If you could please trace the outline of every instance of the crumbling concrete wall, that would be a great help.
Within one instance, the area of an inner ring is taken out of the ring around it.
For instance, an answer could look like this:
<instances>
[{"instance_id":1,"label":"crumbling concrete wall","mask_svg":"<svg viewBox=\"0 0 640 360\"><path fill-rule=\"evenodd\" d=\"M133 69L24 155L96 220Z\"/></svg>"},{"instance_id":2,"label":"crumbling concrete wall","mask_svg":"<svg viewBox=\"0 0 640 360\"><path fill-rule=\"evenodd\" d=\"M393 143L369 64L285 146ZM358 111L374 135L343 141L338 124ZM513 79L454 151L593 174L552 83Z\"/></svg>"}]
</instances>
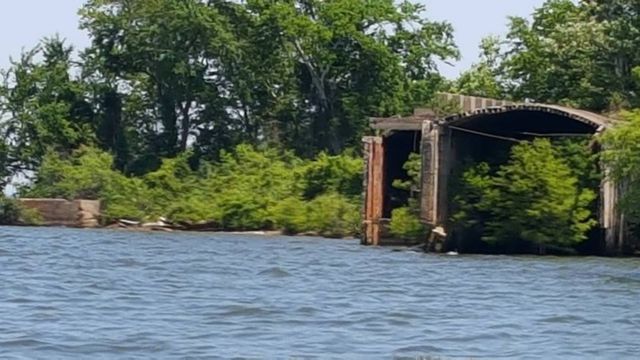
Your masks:
<instances>
[{"instance_id":1,"label":"crumbling concrete wall","mask_svg":"<svg viewBox=\"0 0 640 360\"><path fill-rule=\"evenodd\" d=\"M19 200L22 206L37 211L40 215L44 225L52 226L89 227L95 227L99 226L100 210L100 201L96 200L73 200L73 201L62 199L39 199L25 198Z\"/></svg>"}]
</instances>

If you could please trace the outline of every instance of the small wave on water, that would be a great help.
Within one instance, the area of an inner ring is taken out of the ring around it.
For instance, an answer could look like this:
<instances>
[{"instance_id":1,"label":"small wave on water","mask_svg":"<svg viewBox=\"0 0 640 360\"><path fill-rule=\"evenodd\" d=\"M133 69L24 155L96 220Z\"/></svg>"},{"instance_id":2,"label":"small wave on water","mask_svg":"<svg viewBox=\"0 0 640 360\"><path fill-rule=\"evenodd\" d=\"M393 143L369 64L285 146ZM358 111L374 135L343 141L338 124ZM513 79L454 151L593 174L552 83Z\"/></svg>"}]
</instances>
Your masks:
<instances>
[{"instance_id":1,"label":"small wave on water","mask_svg":"<svg viewBox=\"0 0 640 360\"><path fill-rule=\"evenodd\" d=\"M540 319L539 322L543 323L562 324L572 324L577 326L584 325L591 325L599 323L598 321L593 321L581 316L573 315L555 315Z\"/></svg>"},{"instance_id":2,"label":"small wave on water","mask_svg":"<svg viewBox=\"0 0 640 360\"><path fill-rule=\"evenodd\" d=\"M291 276L291 274L285 270L279 267L273 267L259 272L258 275L265 276L267 276L277 278L283 278Z\"/></svg>"},{"instance_id":3,"label":"small wave on water","mask_svg":"<svg viewBox=\"0 0 640 360\"><path fill-rule=\"evenodd\" d=\"M606 281L611 283L615 283L634 286L636 287L640 287L640 272L632 272L634 273L630 273L623 275L625 276L606 276Z\"/></svg>"},{"instance_id":4,"label":"small wave on water","mask_svg":"<svg viewBox=\"0 0 640 360\"><path fill-rule=\"evenodd\" d=\"M27 338L23 338L21 339L16 339L10 340L0 341L0 348L32 348L45 346L50 344L44 342L33 339Z\"/></svg>"},{"instance_id":5,"label":"small wave on water","mask_svg":"<svg viewBox=\"0 0 640 360\"><path fill-rule=\"evenodd\" d=\"M301 314L304 315L311 315L316 314L319 310L320 309L310 306L301 306L303 307L299 307L296 311Z\"/></svg>"},{"instance_id":6,"label":"small wave on water","mask_svg":"<svg viewBox=\"0 0 640 360\"><path fill-rule=\"evenodd\" d=\"M7 303L22 304L32 303L35 301L32 299L21 297L17 297L19 298L10 298L6 300Z\"/></svg>"},{"instance_id":7,"label":"small wave on water","mask_svg":"<svg viewBox=\"0 0 640 360\"><path fill-rule=\"evenodd\" d=\"M258 317L274 315L280 313L277 311L258 306L240 305L229 305L222 307L221 312L218 314L222 317Z\"/></svg>"},{"instance_id":8,"label":"small wave on water","mask_svg":"<svg viewBox=\"0 0 640 360\"><path fill-rule=\"evenodd\" d=\"M442 360L442 358L435 355L428 355L431 354L437 354L444 350L436 346L421 345L419 346L412 346L396 349L393 353L393 358L396 360Z\"/></svg>"},{"instance_id":9,"label":"small wave on water","mask_svg":"<svg viewBox=\"0 0 640 360\"><path fill-rule=\"evenodd\" d=\"M143 264L131 258L122 258L115 260L114 265L124 267L135 268L143 266Z\"/></svg>"}]
</instances>

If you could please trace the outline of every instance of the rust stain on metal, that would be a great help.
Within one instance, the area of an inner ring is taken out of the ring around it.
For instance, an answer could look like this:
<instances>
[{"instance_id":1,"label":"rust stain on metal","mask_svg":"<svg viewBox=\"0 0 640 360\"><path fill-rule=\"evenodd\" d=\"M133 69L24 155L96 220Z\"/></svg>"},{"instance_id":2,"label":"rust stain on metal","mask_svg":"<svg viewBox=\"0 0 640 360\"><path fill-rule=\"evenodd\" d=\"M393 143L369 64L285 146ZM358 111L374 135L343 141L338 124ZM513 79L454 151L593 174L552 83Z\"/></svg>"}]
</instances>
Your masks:
<instances>
[{"instance_id":1,"label":"rust stain on metal","mask_svg":"<svg viewBox=\"0 0 640 360\"><path fill-rule=\"evenodd\" d=\"M380 222L383 214L384 198L384 139L380 137L368 137L364 139L366 162L366 168L365 177L367 180L365 195L365 200L363 226L364 234L363 243L367 245L372 245L376 246L380 244L381 231Z\"/></svg>"}]
</instances>

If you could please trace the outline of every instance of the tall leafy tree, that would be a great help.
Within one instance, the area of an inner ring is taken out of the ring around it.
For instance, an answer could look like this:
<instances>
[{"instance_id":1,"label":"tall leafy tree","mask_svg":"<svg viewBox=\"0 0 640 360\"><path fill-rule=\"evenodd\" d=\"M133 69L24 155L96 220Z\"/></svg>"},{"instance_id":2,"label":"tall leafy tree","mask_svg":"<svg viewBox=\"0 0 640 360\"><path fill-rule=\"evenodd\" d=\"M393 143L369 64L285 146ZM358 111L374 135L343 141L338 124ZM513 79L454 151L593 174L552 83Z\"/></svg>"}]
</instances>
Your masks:
<instances>
[{"instance_id":1,"label":"tall leafy tree","mask_svg":"<svg viewBox=\"0 0 640 360\"><path fill-rule=\"evenodd\" d=\"M512 18L507 40L508 47L503 64L505 73L510 82L510 90L514 97L520 99L530 99L541 102L562 103L578 107L599 110L606 109L613 90L608 86L606 77L609 70L603 60L602 48L608 40L605 34L603 24L592 18L582 5L575 4L572 0L548 0L544 5L535 11L532 22L518 17Z\"/></svg>"},{"instance_id":2,"label":"tall leafy tree","mask_svg":"<svg viewBox=\"0 0 640 360\"><path fill-rule=\"evenodd\" d=\"M1 129L5 139L1 151L6 176L36 170L45 153L49 150L62 154L68 153L84 144L94 144L93 119L93 111L83 83L75 74L78 71L71 58L73 48L65 44L63 40L55 37L46 39L35 48L22 54L20 60L12 61L10 68L2 72L2 82L0 90Z\"/></svg>"},{"instance_id":3,"label":"tall leafy tree","mask_svg":"<svg viewBox=\"0 0 640 360\"><path fill-rule=\"evenodd\" d=\"M452 84L450 91L466 95L500 99L506 97L504 86L504 81L500 67L501 41L499 37L492 36L483 39L480 46L481 54L479 62L475 64L468 70L462 73Z\"/></svg>"},{"instance_id":4,"label":"tall leafy tree","mask_svg":"<svg viewBox=\"0 0 640 360\"><path fill-rule=\"evenodd\" d=\"M585 2L584 7L596 21L603 24L604 31L608 39L604 44L603 50L604 60L610 69L608 73L610 83L616 86L615 101L614 106L638 106L638 97L637 93L640 88L640 3L633 0L590 0Z\"/></svg>"},{"instance_id":5,"label":"tall leafy tree","mask_svg":"<svg viewBox=\"0 0 640 360\"><path fill-rule=\"evenodd\" d=\"M595 191L588 187L583 187L577 173L562 156L559 148L555 148L548 139L537 139L530 143L521 143L512 148L509 161L492 174L489 166L484 162L466 170L462 176L458 194L454 201L454 215L452 219L457 227L481 233L484 240L490 243L505 245L521 243L543 247L551 245L569 247L578 244L587 238L587 233L596 223L592 216L591 206L596 197Z\"/></svg>"},{"instance_id":6,"label":"tall leafy tree","mask_svg":"<svg viewBox=\"0 0 640 360\"><path fill-rule=\"evenodd\" d=\"M292 147L313 152L325 149L335 153L347 146L354 146L365 128L367 115L406 112L416 103L429 98L440 79L435 64L435 59L451 59L458 55L452 39L452 29L448 24L428 21L420 17L424 7L407 2L396 5L392 0L356 1L337 0L329 1L249 1L249 7L278 29L275 39L293 65L299 99L295 105L296 127L302 130Z\"/></svg>"},{"instance_id":7,"label":"tall leafy tree","mask_svg":"<svg viewBox=\"0 0 640 360\"><path fill-rule=\"evenodd\" d=\"M203 114L229 116L221 109L230 104L217 101L231 91L231 85L225 74L227 64L233 59L235 39L229 31L228 19L220 14L214 6L209 6L199 1L158 0L144 1L94 0L88 2L81 11L83 28L89 31L94 44L87 52L100 66L99 71L118 80L125 97L131 95L143 113L149 114L147 127L152 133L150 144L152 151L161 156L173 156L185 150L204 120Z\"/></svg>"},{"instance_id":8,"label":"tall leafy tree","mask_svg":"<svg viewBox=\"0 0 640 360\"><path fill-rule=\"evenodd\" d=\"M640 56L638 38L640 31L640 6L634 0L583 0L578 2L570 0L548 0L535 11L531 21L520 17L513 17L505 41L505 48L501 55L500 74L505 81L507 94L516 99L529 99L541 102L558 103L598 111L612 111L637 106L640 75Z\"/></svg>"},{"instance_id":9,"label":"tall leafy tree","mask_svg":"<svg viewBox=\"0 0 640 360\"><path fill-rule=\"evenodd\" d=\"M437 60L458 57L449 24L427 21L422 17L423 7L406 1L398 4L391 0L274 1L254 0L243 2L216 0L205 2L194 0L90 0L82 10L82 25L92 36L93 44L86 54L96 79L107 85L107 99L121 99L123 117L141 119L138 127L149 153L172 157L192 145L200 156L207 157L241 142L278 144L306 155L313 155L326 149L334 154L357 144L366 127L368 116L409 112L413 106L429 99L441 81L435 64ZM110 139L113 126L108 120L101 138ZM119 112L105 108L103 118L116 119Z\"/></svg>"}]
</instances>

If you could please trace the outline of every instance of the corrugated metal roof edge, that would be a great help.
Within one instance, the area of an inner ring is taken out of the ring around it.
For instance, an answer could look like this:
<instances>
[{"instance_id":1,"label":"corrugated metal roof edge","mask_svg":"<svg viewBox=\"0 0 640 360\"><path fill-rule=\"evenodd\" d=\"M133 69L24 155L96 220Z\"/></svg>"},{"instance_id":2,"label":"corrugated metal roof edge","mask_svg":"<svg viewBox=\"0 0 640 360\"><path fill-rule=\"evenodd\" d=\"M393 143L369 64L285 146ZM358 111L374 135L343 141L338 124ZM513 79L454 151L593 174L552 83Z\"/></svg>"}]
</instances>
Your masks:
<instances>
[{"instance_id":1,"label":"corrugated metal roof edge","mask_svg":"<svg viewBox=\"0 0 640 360\"><path fill-rule=\"evenodd\" d=\"M480 108L472 111L455 114L444 117L442 120L445 124L455 124L478 116L517 111L534 111L551 113L570 118L588 124L596 129L603 128L607 128L613 125L615 121L606 117L592 112L556 105L552 105L536 103L517 103L515 104L500 106L495 106L484 108Z\"/></svg>"}]
</instances>

